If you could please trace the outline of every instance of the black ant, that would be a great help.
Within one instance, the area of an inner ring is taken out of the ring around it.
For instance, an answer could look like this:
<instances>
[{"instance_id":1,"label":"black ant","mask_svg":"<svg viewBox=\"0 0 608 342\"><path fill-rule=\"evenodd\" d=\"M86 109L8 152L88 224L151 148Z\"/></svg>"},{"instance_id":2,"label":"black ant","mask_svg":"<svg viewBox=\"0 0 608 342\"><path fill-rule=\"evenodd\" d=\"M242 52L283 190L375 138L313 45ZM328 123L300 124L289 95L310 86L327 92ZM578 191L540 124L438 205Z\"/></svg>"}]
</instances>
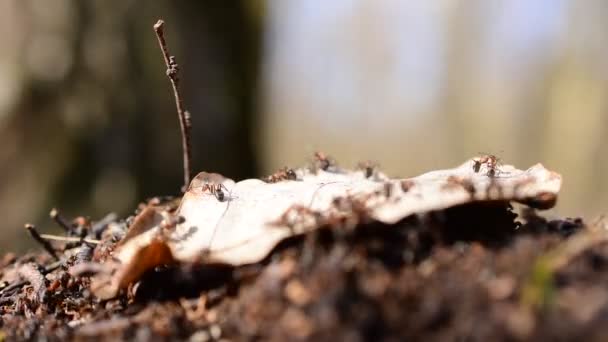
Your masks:
<instances>
[{"instance_id":1,"label":"black ant","mask_svg":"<svg viewBox=\"0 0 608 342\"><path fill-rule=\"evenodd\" d=\"M226 197L224 192L229 190L222 184L225 179L222 175L215 173L200 172L192 181L190 188L200 188L202 192L208 191L215 196L218 201L222 202Z\"/></svg>"},{"instance_id":2,"label":"black ant","mask_svg":"<svg viewBox=\"0 0 608 342\"><path fill-rule=\"evenodd\" d=\"M329 157L327 156L322 152L315 152L314 155L315 160L316 164L321 170L326 171L333 165L333 163Z\"/></svg>"},{"instance_id":3,"label":"black ant","mask_svg":"<svg viewBox=\"0 0 608 342\"><path fill-rule=\"evenodd\" d=\"M202 185L201 191L203 191L203 192L207 190L217 198L220 202L224 201L225 197L225 193L222 189L228 191L228 190L223 184L219 183L206 183Z\"/></svg>"},{"instance_id":4,"label":"black ant","mask_svg":"<svg viewBox=\"0 0 608 342\"><path fill-rule=\"evenodd\" d=\"M292 169L287 169L285 172L287 179L292 180L298 179L297 178L297 176L294 170Z\"/></svg>"},{"instance_id":5,"label":"black ant","mask_svg":"<svg viewBox=\"0 0 608 342\"><path fill-rule=\"evenodd\" d=\"M488 169L487 174L488 177L492 177L496 176L498 170L498 166L499 158L494 155L486 155L473 159L473 169L477 174L480 170L482 165L486 165L487 169Z\"/></svg>"},{"instance_id":6,"label":"black ant","mask_svg":"<svg viewBox=\"0 0 608 342\"><path fill-rule=\"evenodd\" d=\"M364 171L364 174L366 178L370 178L371 177L375 174L376 168L376 164L370 161L364 161L366 162L361 162L357 164L357 169Z\"/></svg>"},{"instance_id":7,"label":"black ant","mask_svg":"<svg viewBox=\"0 0 608 342\"><path fill-rule=\"evenodd\" d=\"M286 167L281 169L272 175L269 176L264 179L268 183L275 183L284 180L296 180L297 176L294 170Z\"/></svg>"}]
</instances>

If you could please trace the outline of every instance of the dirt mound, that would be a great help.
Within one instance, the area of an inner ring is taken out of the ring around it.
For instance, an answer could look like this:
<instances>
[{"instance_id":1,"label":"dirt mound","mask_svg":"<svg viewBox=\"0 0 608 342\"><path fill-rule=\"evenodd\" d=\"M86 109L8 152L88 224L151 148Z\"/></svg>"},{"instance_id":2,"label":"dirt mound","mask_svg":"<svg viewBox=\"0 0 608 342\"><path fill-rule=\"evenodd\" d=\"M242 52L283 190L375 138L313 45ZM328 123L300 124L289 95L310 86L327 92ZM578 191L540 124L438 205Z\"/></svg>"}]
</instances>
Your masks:
<instances>
[{"instance_id":1,"label":"dirt mound","mask_svg":"<svg viewBox=\"0 0 608 342\"><path fill-rule=\"evenodd\" d=\"M159 267L146 273L138 283L111 300L101 301L91 295L88 274L96 270L79 269L75 273L73 265L80 263L78 255L69 256L65 262L54 263L47 255L5 256L2 262L2 279L15 279L0 286L1 331L7 339L47 338L53 340L100 338L146 340L157 339L203 341L225 338L231 340L404 340L541 340L601 339L606 334L605 313L608 309L607 283L608 250L600 223L587 227L579 220L548 221L530 212L519 223L509 204L488 203L459 206L420 217L412 216L392 225L372 221L354 227L334 225L282 241L261 263L237 267L223 265L187 264ZM116 241L105 240L93 250L93 259L110 251Z\"/></svg>"}]
</instances>

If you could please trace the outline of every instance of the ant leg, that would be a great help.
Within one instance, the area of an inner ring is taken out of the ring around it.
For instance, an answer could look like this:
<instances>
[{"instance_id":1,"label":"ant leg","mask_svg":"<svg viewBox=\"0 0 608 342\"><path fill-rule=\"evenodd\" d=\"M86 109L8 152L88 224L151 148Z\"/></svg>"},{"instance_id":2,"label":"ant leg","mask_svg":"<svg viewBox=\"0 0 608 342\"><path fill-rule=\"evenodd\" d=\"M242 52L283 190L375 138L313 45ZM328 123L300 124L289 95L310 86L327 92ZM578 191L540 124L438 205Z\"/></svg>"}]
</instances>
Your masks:
<instances>
[{"instance_id":1,"label":"ant leg","mask_svg":"<svg viewBox=\"0 0 608 342\"><path fill-rule=\"evenodd\" d=\"M229 192L229 191L224 184L218 184L214 187L214 191L213 192L218 201L223 202L225 198L225 194L223 190L221 189L224 189L228 194Z\"/></svg>"},{"instance_id":2,"label":"ant leg","mask_svg":"<svg viewBox=\"0 0 608 342\"><path fill-rule=\"evenodd\" d=\"M210 187L208 183L206 183L202 185L201 184L200 189L201 193L205 193L203 192L210 190Z\"/></svg>"}]
</instances>

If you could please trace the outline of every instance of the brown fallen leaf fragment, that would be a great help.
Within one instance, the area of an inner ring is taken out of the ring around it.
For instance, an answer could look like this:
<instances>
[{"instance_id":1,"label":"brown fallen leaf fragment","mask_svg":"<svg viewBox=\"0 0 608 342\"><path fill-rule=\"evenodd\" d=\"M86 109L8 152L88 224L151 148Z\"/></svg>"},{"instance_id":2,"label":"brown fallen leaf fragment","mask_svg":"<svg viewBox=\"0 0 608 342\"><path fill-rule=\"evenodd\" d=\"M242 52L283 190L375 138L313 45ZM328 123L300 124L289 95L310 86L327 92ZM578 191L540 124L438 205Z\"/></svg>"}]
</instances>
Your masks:
<instances>
[{"instance_id":1,"label":"brown fallen leaf fragment","mask_svg":"<svg viewBox=\"0 0 608 342\"><path fill-rule=\"evenodd\" d=\"M162 210L154 206L146 206L134 219L125 236L121 239L117 245L117 247L123 245L131 239L144 233L148 230L158 226L164 218Z\"/></svg>"},{"instance_id":2,"label":"brown fallen leaf fragment","mask_svg":"<svg viewBox=\"0 0 608 342\"><path fill-rule=\"evenodd\" d=\"M473 202L516 201L543 209L550 207L554 204L561 185L561 176L538 164L524 171L509 165L479 164L478 159L471 159L456 168L429 172L410 179L391 179L377 170L374 177L367 177L365 170L352 171L337 169L295 170L297 180L286 179L272 184L258 179L249 179L238 182L213 174L202 172L194 178L177 211L173 214L155 206L148 206L140 213L112 256L115 261L107 263L107 271L92 284L95 294L103 298L114 296L120 289L137 280L147 270L156 266L173 262L217 262L237 266L261 261L283 239L331 224L337 220L357 224L363 217L387 224L394 224L411 215L423 214ZM177 226L166 229L163 224L172 215L184 217ZM220 199L206 184L212 184L223 191ZM345 201L354 204L349 206L339 205Z\"/></svg>"},{"instance_id":3,"label":"brown fallen leaf fragment","mask_svg":"<svg viewBox=\"0 0 608 342\"><path fill-rule=\"evenodd\" d=\"M166 219L170 219L174 216L167 211L165 207L159 206L147 206L136 216L124 238L119 242L110 259L103 263L103 268L94 270L98 273L92 280L91 287L94 294L103 300L116 296L119 290L126 287L132 282L137 280L148 270L156 266L173 263L173 259L171 251L166 242L166 236L163 223Z\"/></svg>"},{"instance_id":4,"label":"brown fallen leaf fragment","mask_svg":"<svg viewBox=\"0 0 608 342\"><path fill-rule=\"evenodd\" d=\"M160 265L172 264L174 260L171 251L164 240L159 238L155 238L150 241L143 242L139 245L128 245L128 256L123 263L116 260L106 262L101 270L97 269L98 274L92 278L91 289L96 296L101 299L107 299L115 297L121 289L125 288L131 283L139 280L146 271Z\"/></svg>"}]
</instances>

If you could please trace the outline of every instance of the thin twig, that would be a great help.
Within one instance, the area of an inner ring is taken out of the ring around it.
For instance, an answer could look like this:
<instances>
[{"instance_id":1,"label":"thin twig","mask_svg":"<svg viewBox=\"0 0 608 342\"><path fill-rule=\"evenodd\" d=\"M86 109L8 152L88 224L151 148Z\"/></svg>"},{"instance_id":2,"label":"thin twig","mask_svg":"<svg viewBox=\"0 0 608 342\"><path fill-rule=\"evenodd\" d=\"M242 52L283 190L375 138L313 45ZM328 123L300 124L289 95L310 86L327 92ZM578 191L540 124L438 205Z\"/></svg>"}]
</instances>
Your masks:
<instances>
[{"instance_id":1,"label":"thin twig","mask_svg":"<svg viewBox=\"0 0 608 342\"><path fill-rule=\"evenodd\" d=\"M49 215L57 224L67 232L69 233L72 231L72 227L68 222L59 212L56 208L54 208L50 211Z\"/></svg>"},{"instance_id":2,"label":"thin twig","mask_svg":"<svg viewBox=\"0 0 608 342\"><path fill-rule=\"evenodd\" d=\"M39 234L40 237L45 240L63 241L70 242L83 242L91 244L98 244L102 242L99 240L87 238L71 237L60 236L49 234Z\"/></svg>"},{"instance_id":3,"label":"thin twig","mask_svg":"<svg viewBox=\"0 0 608 342\"><path fill-rule=\"evenodd\" d=\"M27 280L20 280L16 282L3 288L0 292L0 296L4 296L5 294L10 292L21 287L30 282ZM59 261L55 262L45 267L44 268L41 273L43 274L47 274L57 269L63 265L65 261Z\"/></svg>"},{"instance_id":4,"label":"thin twig","mask_svg":"<svg viewBox=\"0 0 608 342\"><path fill-rule=\"evenodd\" d=\"M12 291L21 287L26 284L27 284L27 281L21 280L18 281L13 283L7 286L0 291L0 295L2 296Z\"/></svg>"},{"instance_id":5,"label":"thin twig","mask_svg":"<svg viewBox=\"0 0 608 342\"><path fill-rule=\"evenodd\" d=\"M181 97L179 93L179 79L178 75L179 71L179 66L176 62L175 57L169 54L166 42L164 36L164 20L159 20L153 27L154 27L167 69L166 74L171 82L176 103L176 107L179 119L182 136L183 159L184 177L184 185L181 192L185 192L191 180L191 165L190 122L190 116L189 112L185 111Z\"/></svg>"},{"instance_id":6,"label":"thin twig","mask_svg":"<svg viewBox=\"0 0 608 342\"><path fill-rule=\"evenodd\" d=\"M31 224L25 224L25 228L29 233L34 240L41 244L44 249L54 258L57 260L61 260L60 259L57 255L52 245L39 234L35 228L35 226Z\"/></svg>"},{"instance_id":7,"label":"thin twig","mask_svg":"<svg viewBox=\"0 0 608 342\"><path fill-rule=\"evenodd\" d=\"M92 236L96 239L100 239L103 232L108 226L110 223L114 222L118 219L118 215L115 213L110 213L98 221L93 223L93 224L90 231L91 231Z\"/></svg>"}]
</instances>

